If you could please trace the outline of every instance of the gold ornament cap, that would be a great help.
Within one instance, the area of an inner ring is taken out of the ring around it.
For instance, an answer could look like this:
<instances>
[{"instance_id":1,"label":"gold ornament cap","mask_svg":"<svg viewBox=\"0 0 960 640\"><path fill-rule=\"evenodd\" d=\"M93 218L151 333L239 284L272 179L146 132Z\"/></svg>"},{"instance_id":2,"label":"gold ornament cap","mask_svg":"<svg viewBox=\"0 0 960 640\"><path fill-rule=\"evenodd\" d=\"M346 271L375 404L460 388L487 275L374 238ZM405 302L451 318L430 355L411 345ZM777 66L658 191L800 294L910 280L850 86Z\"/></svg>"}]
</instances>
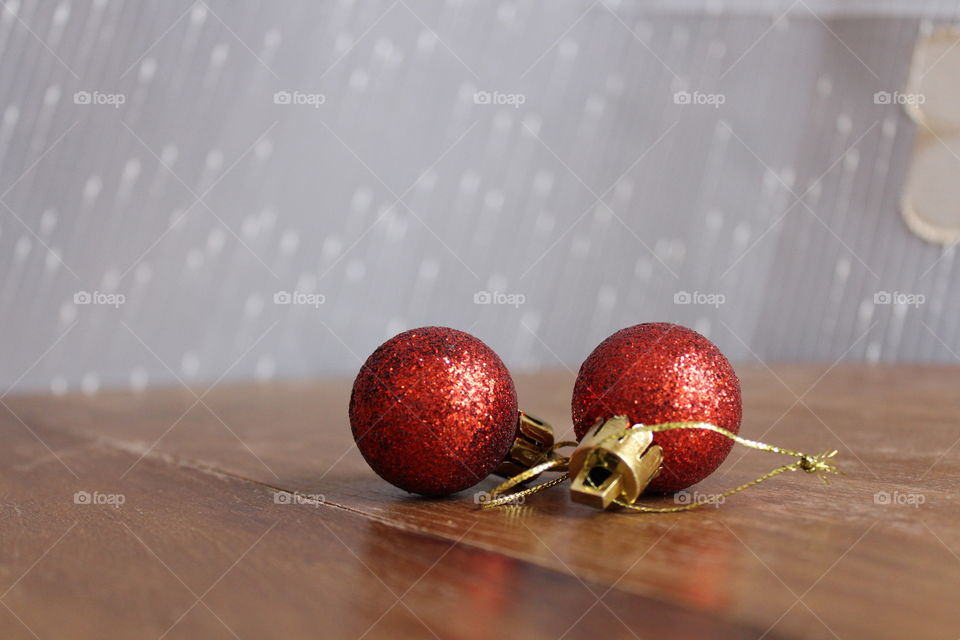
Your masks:
<instances>
[{"instance_id":1,"label":"gold ornament cap","mask_svg":"<svg viewBox=\"0 0 960 640\"><path fill-rule=\"evenodd\" d=\"M653 443L653 432L633 430L626 416L616 416L605 421L601 420L586 434L571 456L569 463L569 472L573 479L571 485L571 497L573 501L604 509L616 500L632 504L655 476L659 473L663 457L661 448Z\"/></svg>"}]
</instances>

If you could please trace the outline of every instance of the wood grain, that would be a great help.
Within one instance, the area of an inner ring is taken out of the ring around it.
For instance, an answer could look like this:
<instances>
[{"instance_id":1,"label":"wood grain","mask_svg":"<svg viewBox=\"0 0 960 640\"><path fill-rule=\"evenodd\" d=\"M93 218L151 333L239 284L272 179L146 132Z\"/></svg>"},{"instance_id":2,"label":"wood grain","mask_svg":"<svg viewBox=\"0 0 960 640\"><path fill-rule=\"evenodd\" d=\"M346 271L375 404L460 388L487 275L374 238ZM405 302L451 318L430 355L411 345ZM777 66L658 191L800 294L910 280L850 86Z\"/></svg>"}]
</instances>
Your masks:
<instances>
[{"instance_id":1,"label":"wood grain","mask_svg":"<svg viewBox=\"0 0 960 640\"><path fill-rule=\"evenodd\" d=\"M745 403L743 435L810 452L836 448L845 474L826 488L810 475L788 474L728 500L722 507L676 514L601 513L571 502L560 487L530 498L525 506L480 512L470 491L440 501L410 497L374 476L352 445L345 413L349 380L189 389L76 396L9 396L0 407L2 520L0 524L0 637L334 637L618 637L927 638L960 636L960 556L956 479L960 470L959 369L926 367L785 367L740 369ZM521 405L568 435L572 373L550 372L518 377ZM737 448L722 468L694 490L710 495L750 479L787 459ZM79 490L125 496L120 507L73 503ZM277 491L316 495L308 504L276 504Z\"/></svg>"}]
</instances>

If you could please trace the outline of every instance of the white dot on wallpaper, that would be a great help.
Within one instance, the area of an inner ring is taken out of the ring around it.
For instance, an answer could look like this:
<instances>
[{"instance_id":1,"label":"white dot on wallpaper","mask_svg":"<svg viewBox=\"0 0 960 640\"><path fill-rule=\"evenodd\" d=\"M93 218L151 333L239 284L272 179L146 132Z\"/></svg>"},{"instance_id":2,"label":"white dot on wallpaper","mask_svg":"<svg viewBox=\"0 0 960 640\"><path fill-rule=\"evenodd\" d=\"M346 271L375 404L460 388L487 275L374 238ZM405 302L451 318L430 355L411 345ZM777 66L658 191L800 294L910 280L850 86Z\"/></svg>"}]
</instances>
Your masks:
<instances>
[{"instance_id":1,"label":"white dot on wallpaper","mask_svg":"<svg viewBox=\"0 0 960 640\"><path fill-rule=\"evenodd\" d=\"M882 350L881 343L877 341L869 342L865 351L865 359L868 364L874 364L879 362Z\"/></svg>"},{"instance_id":2,"label":"white dot on wallpaper","mask_svg":"<svg viewBox=\"0 0 960 640\"><path fill-rule=\"evenodd\" d=\"M70 13L70 8L69 4L65 2L62 2L56 6L52 19L52 23L57 26L63 25L69 17Z\"/></svg>"},{"instance_id":3,"label":"white dot on wallpaper","mask_svg":"<svg viewBox=\"0 0 960 640\"><path fill-rule=\"evenodd\" d=\"M891 138L895 136L897 128L897 123L896 118L892 117L888 117L883 121L882 128L882 134L886 137Z\"/></svg>"},{"instance_id":4,"label":"white dot on wallpaper","mask_svg":"<svg viewBox=\"0 0 960 640\"><path fill-rule=\"evenodd\" d=\"M130 378L130 386L132 390L139 392L145 390L148 385L149 379L149 375L146 369L142 366L138 366L131 371Z\"/></svg>"},{"instance_id":5,"label":"white dot on wallpaper","mask_svg":"<svg viewBox=\"0 0 960 640\"><path fill-rule=\"evenodd\" d=\"M280 30L274 27L267 31L264 36L264 47L271 50L276 48L282 42L282 34Z\"/></svg>"},{"instance_id":6,"label":"white dot on wallpaper","mask_svg":"<svg viewBox=\"0 0 960 640\"><path fill-rule=\"evenodd\" d=\"M68 384L66 378L58 375L53 377L50 382L50 390L53 395L60 396L66 393L68 389Z\"/></svg>"},{"instance_id":7,"label":"white dot on wallpaper","mask_svg":"<svg viewBox=\"0 0 960 640\"><path fill-rule=\"evenodd\" d=\"M186 377L192 378L198 373L200 366L200 362L198 356L193 352L185 352L181 359L181 370Z\"/></svg>"},{"instance_id":8,"label":"white dot on wallpaper","mask_svg":"<svg viewBox=\"0 0 960 640\"><path fill-rule=\"evenodd\" d=\"M336 36L334 43L334 51L338 54L343 54L349 51L352 47L354 42L353 38L349 34L341 33Z\"/></svg>"},{"instance_id":9,"label":"white dot on wallpaper","mask_svg":"<svg viewBox=\"0 0 960 640\"><path fill-rule=\"evenodd\" d=\"M501 190L495 189L491 189L486 192L484 196L484 204L486 207L495 211L499 211L502 209L505 199L504 194Z\"/></svg>"},{"instance_id":10,"label":"white dot on wallpaper","mask_svg":"<svg viewBox=\"0 0 960 640\"><path fill-rule=\"evenodd\" d=\"M211 149L208 153L205 159L206 168L211 171L217 171L223 166L224 154L218 149Z\"/></svg>"},{"instance_id":11,"label":"white dot on wallpaper","mask_svg":"<svg viewBox=\"0 0 960 640\"><path fill-rule=\"evenodd\" d=\"M169 166L173 165L177 161L178 155L178 147L174 144L170 143L165 145L162 149L160 157L163 164Z\"/></svg>"},{"instance_id":12,"label":"white dot on wallpaper","mask_svg":"<svg viewBox=\"0 0 960 640\"><path fill-rule=\"evenodd\" d=\"M832 81L830 77L826 75L822 75L818 77L816 88L816 93L822 98L828 97L832 91Z\"/></svg>"},{"instance_id":13,"label":"white dot on wallpaper","mask_svg":"<svg viewBox=\"0 0 960 640\"><path fill-rule=\"evenodd\" d=\"M309 272L302 272L297 280L296 286L296 290L309 293L315 291L318 281L316 274Z\"/></svg>"},{"instance_id":14,"label":"white dot on wallpaper","mask_svg":"<svg viewBox=\"0 0 960 640\"><path fill-rule=\"evenodd\" d=\"M605 108L605 101L604 97L596 94L589 96L586 102L585 108L585 112L588 116L599 117L603 112Z\"/></svg>"},{"instance_id":15,"label":"white dot on wallpaper","mask_svg":"<svg viewBox=\"0 0 960 640\"><path fill-rule=\"evenodd\" d=\"M495 114L493 121L493 128L500 132L508 131L511 127L513 122L513 116L508 110L500 110Z\"/></svg>"},{"instance_id":16,"label":"white dot on wallpaper","mask_svg":"<svg viewBox=\"0 0 960 640\"><path fill-rule=\"evenodd\" d=\"M18 261L25 259L30 252L32 247L32 241L29 236L25 235L19 238L15 246L15 256Z\"/></svg>"},{"instance_id":17,"label":"white dot on wallpaper","mask_svg":"<svg viewBox=\"0 0 960 640\"><path fill-rule=\"evenodd\" d=\"M59 85L52 85L47 88L44 97L44 101L45 105L50 106L55 105L59 100L61 95L61 91Z\"/></svg>"},{"instance_id":18,"label":"white dot on wallpaper","mask_svg":"<svg viewBox=\"0 0 960 640\"><path fill-rule=\"evenodd\" d=\"M103 273L101 280L101 286L105 292L110 292L115 291L120 281L120 272L116 269L109 269Z\"/></svg>"},{"instance_id":19,"label":"white dot on wallpaper","mask_svg":"<svg viewBox=\"0 0 960 640\"><path fill-rule=\"evenodd\" d=\"M90 201L96 198L99 194L102 187L102 180L97 176L91 176L85 184L84 188L83 197L86 201Z\"/></svg>"},{"instance_id":20,"label":"white dot on wallpaper","mask_svg":"<svg viewBox=\"0 0 960 640\"><path fill-rule=\"evenodd\" d=\"M362 91L367 87L368 83L369 77L366 71L362 69L354 69L349 79L349 88L356 91Z\"/></svg>"},{"instance_id":21,"label":"white dot on wallpaper","mask_svg":"<svg viewBox=\"0 0 960 640\"><path fill-rule=\"evenodd\" d=\"M264 138L256 144L254 152L256 158L261 160L271 157L273 150L273 142L268 138Z\"/></svg>"},{"instance_id":22,"label":"white dot on wallpaper","mask_svg":"<svg viewBox=\"0 0 960 640\"><path fill-rule=\"evenodd\" d=\"M46 253L45 262L45 267L46 271L51 272L56 271L61 266L62 262L60 258L60 252L55 248L53 248Z\"/></svg>"},{"instance_id":23,"label":"white dot on wallpaper","mask_svg":"<svg viewBox=\"0 0 960 640\"><path fill-rule=\"evenodd\" d=\"M346 278L348 282L354 283L363 279L366 272L366 267L363 261L359 260L351 260L346 267Z\"/></svg>"},{"instance_id":24,"label":"white dot on wallpaper","mask_svg":"<svg viewBox=\"0 0 960 640\"><path fill-rule=\"evenodd\" d=\"M190 16L190 22L194 25L201 25L205 21L207 14L206 6L201 3L199 3L193 7Z\"/></svg>"},{"instance_id":25,"label":"white dot on wallpaper","mask_svg":"<svg viewBox=\"0 0 960 640\"><path fill-rule=\"evenodd\" d=\"M480 174L470 169L462 174L459 185L461 191L466 193L473 194L478 190L480 182Z\"/></svg>"},{"instance_id":26,"label":"white dot on wallpaper","mask_svg":"<svg viewBox=\"0 0 960 640\"><path fill-rule=\"evenodd\" d=\"M368 209L373 199L373 193L368 187L359 187L354 192L351 198L350 206L355 211L364 211Z\"/></svg>"},{"instance_id":27,"label":"white dot on wallpaper","mask_svg":"<svg viewBox=\"0 0 960 640\"><path fill-rule=\"evenodd\" d=\"M435 34L429 30L424 30L419 33L417 41L417 48L419 52L427 54L431 53L435 48L437 39Z\"/></svg>"},{"instance_id":28,"label":"white dot on wallpaper","mask_svg":"<svg viewBox=\"0 0 960 640\"><path fill-rule=\"evenodd\" d=\"M851 149L845 154L843 163L845 171L855 171L859 163L859 151L856 149Z\"/></svg>"},{"instance_id":29,"label":"white dot on wallpaper","mask_svg":"<svg viewBox=\"0 0 960 640\"><path fill-rule=\"evenodd\" d=\"M709 209L706 214L705 223L708 230L713 231L717 231L722 227L724 220L723 214L720 210L714 209Z\"/></svg>"},{"instance_id":30,"label":"white dot on wallpaper","mask_svg":"<svg viewBox=\"0 0 960 640\"><path fill-rule=\"evenodd\" d=\"M506 2L499 5L496 12L498 20L506 24L513 24L516 18L517 12L516 6L512 3L506 3Z\"/></svg>"},{"instance_id":31,"label":"white dot on wallpaper","mask_svg":"<svg viewBox=\"0 0 960 640\"><path fill-rule=\"evenodd\" d=\"M68 325L75 321L77 314L77 310L71 299L71 301L62 303L59 310L59 320L61 325Z\"/></svg>"},{"instance_id":32,"label":"white dot on wallpaper","mask_svg":"<svg viewBox=\"0 0 960 640\"><path fill-rule=\"evenodd\" d=\"M851 262L849 258L845 257L840 257L837 261L835 268L835 274L839 279L844 280L849 276L851 269Z\"/></svg>"},{"instance_id":33,"label":"white dot on wallpaper","mask_svg":"<svg viewBox=\"0 0 960 640\"><path fill-rule=\"evenodd\" d=\"M792 167L787 167L780 170L780 182L788 187L786 188L792 189L795 183L796 179L796 172Z\"/></svg>"},{"instance_id":34,"label":"white dot on wallpaper","mask_svg":"<svg viewBox=\"0 0 960 640\"><path fill-rule=\"evenodd\" d=\"M423 280L434 280L439 272L439 264L434 258L426 258L420 263L418 272L419 278Z\"/></svg>"},{"instance_id":35,"label":"white dot on wallpaper","mask_svg":"<svg viewBox=\"0 0 960 640\"><path fill-rule=\"evenodd\" d=\"M247 297L244 306L244 311L245 315L252 318L259 317L264 307L264 298L257 294L252 294Z\"/></svg>"},{"instance_id":36,"label":"white dot on wallpaper","mask_svg":"<svg viewBox=\"0 0 960 640\"><path fill-rule=\"evenodd\" d=\"M135 181L140 174L141 168L140 160L137 158L131 158L125 163L123 171L123 180L127 182Z\"/></svg>"},{"instance_id":37,"label":"white dot on wallpaper","mask_svg":"<svg viewBox=\"0 0 960 640\"><path fill-rule=\"evenodd\" d=\"M276 209L271 206L267 206L260 211L258 219L262 231L266 231L267 232L272 231L275 226L278 215Z\"/></svg>"},{"instance_id":38,"label":"white dot on wallpaper","mask_svg":"<svg viewBox=\"0 0 960 640\"><path fill-rule=\"evenodd\" d=\"M779 18L774 18L774 23L773 21L772 27L780 31L785 31L789 28L790 24L790 20L789 13L785 14L781 14Z\"/></svg>"},{"instance_id":39,"label":"white dot on wallpaper","mask_svg":"<svg viewBox=\"0 0 960 640\"><path fill-rule=\"evenodd\" d=\"M15 125L19 118L19 109L16 105L8 105L4 112L3 119L4 125L9 126Z\"/></svg>"},{"instance_id":40,"label":"white dot on wallpaper","mask_svg":"<svg viewBox=\"0 0 960 640\"><path fill-rule=\"evenodd\" d=\"M291 255L296 252L300 241L300 235L298 231L294 230L287 230L282 233L280 244L280 251L285 255Z\"/></svg>"},{"instance_id":41,"label":"white dot on wallpaper","mask_svg":"<svg viewBox=\"0 0 960 640\"><path fill-rule=\"evenodd\" d=\"M876 307L872 298L868 298L861 301L857 311L858 321L862 327L869 324L872 319L874 311Z\"/></svg>"},{"instance_id":42,"label":"white dot on wallpaper","mask_svg":"<svg viewBox=\"0 0 960 640\"><path fill-rule=\"evenodd\" d=\"M134 277L136 282L141 285L148 283L152 277L152 269L148 263L141 263L136 268L134 272Z\"/></svg>"},{"instance_id":43,"label":"white dot on wallpaper","mask_svg":"<svg viewBox=\"0 0 960 640\"><path fill-rule=\"evenodd\" d=\"M88 372L81 378L81 390L84 395L90 396L96 394L100 387L100 379L97 373L93 372Z\"/></svg>"},{"instance_id":44,"label":"white dot on wallpaper","mask_svg":"<svg viewBox=\"0 0 960 640\"><path fill-rule=\"evenodd\" d=\"M733 235L734 242L741 245L746 243L750 237L750 229L748 224L740 222L735 228Z\"/></svg>"},{"instance_id":45,"label":"white dot on wallpaper","mask_svg":"<svg viewBox=\"0 0 960 640\"><path fill-rule=\"evenodd\" d=\"M476 86L470 83L463 83L458 87L457 99L461 102L467 102L473 105L473 98L474 94L477 90Z\"/></svg>"},{"instance_id":46,"label":"white dot on wallpaper","mask_svg":"<svg viewBox=\"0 0 960 640\"><path fill-rule=\"evenodd\" d=\"M531 332L535 333L539 330L541 322L541 314L535 310L527 310L522 314L521 321L522 325L526 327Z\"/></svg>"},{"instance_id":47,"label":"white dot on wallpaper","mask_svg":"<svg viewBox=\"0 0 960 640\"><path fill-rule=\"evenodd\" d=\"M146 84L153 80L157 67L157 63L155 58L151 57L147 57L142 61L139 69L138 78L141 83Z\"/></svg>"},{"instance_id":48,"label":"white dot on wallpaper","mask_svg":"<svg viewBox=\"0 0 960 640\"><path fill-rule=\"evenodd\" d=\"M218 227L214 227L208 235L206 245L207 251L212 254L219 254L225 246L226 240L226 235L222 228Z\"/></svg>"},{"instance_id":49,"label":"white dot on wallpaper","mask_svg":"<svg viewBox=\"0 0 960 640\"><path fill-rule=\"evenodd\" d=\"M204 265L204 254L200 249L194 248L187 253L186 262L187 267L192 270L198 270Z\"/></svg>"},{"instance_id":50,"label":"white dot on wallpaper","mask_svg":"<svg viewBox=\"0 0 960 640\"><path fill-rule=\"evenodd\" d=\"M245 217L241 225L241 233L248 238L252 238L259 235L261 226L258 217L251 215L246 217Z\"/></svg>"},{"instance_id":51,"label":"white dot on wallpaper","mask_svg":"<svg viewBox=\"0 0 960 640\"><path fill-rule=\"evenodd\" d=\"M554 177L551 172L544 170L540 170L535 174L533 183L534 191L541 195L551 192L554 182Z\"/></svg>"},{"instance_id":52,"label":"white dot on wallpaper","mask_svg":"<svg viewBox=\"0 0 960 640\"><path fill-rule=\"evenodd\" d=\"M19 13L20 5L19 0L11 0L4 4L4 9L3 13L4 17L8 16L15 16Z\"/></svg>"},{"instance_id":53,"label":"white dot on wallpaper","mask_svg":"<svg viewBox=\"0 0 960 640\"><path fill-rule=\"evenodd\" d=\"M374 55L383 59L388 59L393 55L394 49L393 43L388 38L378 38L374 44L373 51Z\"/></svg>"},{"instance_id":54,"label":"white dot on wallpaper","mask_svg":"<svg viewBox=\"0 0 960 640\"><path fill-rule=\"evenodd\" d=\"M597 296L597 303L600 308L606 310L610 310L615 306L617 297L616 289L610 285L603 285L599 290Z\"/></svg>"},{"instance_id":55,"label":"white dot on wallpaper","mask_svg":"<svg viewBox=\"0 0 960 640\"><path fill-rule=\"evenodd\" d=\"M229 55L229 45L226 43L220 43L215 46L211 52L211 65L215 67L221 67Z\"/></svg>"},{"instance_id":56,"label":"white dot on wallpaper","mask_svg":"<svg viewBox=\"0 0 960 640\"><path fill-rule=\"evenodd\" d=\"M324 259L332 259L338 256L342 249L343 244L341 239L337 235L332 235L325 238L321 248L321 254Z\"/></svg>"},{"instance_id":57,"label":"white dot on wallpaper","mask_svg":"<svg viewBox=\"0 0 960 640\"><path fill-rule=\"evenodd\" d=\"M40 230L43 235L48 235L56 226L58 219L58 214L56 210L57 209L49 208L42 213L41 217Z\"/></svg>"},{"instance_id":58,"label":"white dot on wallpaper","mask_svg":"<svg viewBox=\"0 0 960 640\"><path fill-rule=\"evenodd\" d=\"M530 135L539 135L540 127L541 129L542 120L537 114L527 114L523 120L524 129L522 132L526 137L530 137Z\"/></svg>"},{"instance_id":59,"label":"white dot on wallpaper","mask_svg":"<svg viewBox=\"0 0 960 640\"><path fill-rule=\"evenodd\" d=\"M634 181L630 178L623 178L616 183L614 189L615 197L622 200L629 200L632 196L634 192Z\"/></svg>"},{"instance_id":60,"label":"white dot on wallpaper","mask_svg":"<svg viewBox=\"0 0 960 640\"><path fill-rule=\"evenodd\" d=\"M845 114L841 114L837 116L836 124L836 128L839 133L843 134L847 134L851 131L852 127L852 121L849 115Z\"/></svg>"},{"instance_id":61,"label":"white dot on wallpaper","mask_svg":"<svg viewBox=\"0 0 960 640\"><path fill-rule=\"evenodd\" d=\"M584 258L589 254L590 246L590 239L584 236L577 236L572 239L571 252L574 258L580 259Z\"/></svg>"},{"instance_id":62,"label":"white dot on wallpaper","mask_svg":"<svg viewBox=\"0 0 960 640\"><path fill-rule=\"evenodd\" d=\"M816 179L813 183L808 185L807 194L810 200L814 201L818 200L822 192L822 181Z\"/></svg>"},{"instance_id":63,"label":"white dot on wallpaper","mask_svg":"<svg viewBox=\"0 0 960 640\"><path fill-rule=\"evenodd\" d=\"M262 355L257 361L255 368L255 375L257 380L263 382L271 380L275 376L276 366L274 361L269 355Z\"/></svg>"},{"instance_id":64,"label":"white dot on wallpaper","mask_svg":"<svg viewBox=\"0 0 960 640\"><path fill-rule=\"evenodd\" d=\"M574 40L570 38L566 38L558 45L558 52L561 57L571 59L577 56L579 49L579 44Z\"/></svg>"},{"instance_id":65,"label":"white dot on wallpaper","mask_svg":"<svg viewBox=\"0 0 960 640\"><path fill-rule=\"evenodd\" d=\"M622 75L610 75L606 77L605 86L606 91L613 95L618 96L622 94L625 87L625 82Z\"/></svg>"}]
</instances>

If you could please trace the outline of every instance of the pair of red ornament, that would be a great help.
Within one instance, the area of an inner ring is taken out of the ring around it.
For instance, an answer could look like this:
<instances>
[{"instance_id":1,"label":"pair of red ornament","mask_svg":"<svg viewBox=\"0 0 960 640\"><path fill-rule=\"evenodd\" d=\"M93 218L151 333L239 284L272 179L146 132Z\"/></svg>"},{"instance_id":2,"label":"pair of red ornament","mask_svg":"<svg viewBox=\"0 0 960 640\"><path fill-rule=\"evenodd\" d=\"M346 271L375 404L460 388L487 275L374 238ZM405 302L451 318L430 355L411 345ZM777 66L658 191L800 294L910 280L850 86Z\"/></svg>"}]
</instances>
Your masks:
<instances>
[{"instance_id":1,"label":"pair of red ornament","mask_svg":"<svg viewBox=\"0 0 960 640\"><path fill-rule=\"evenodd\" d=\"M444 327L426 327L403 332L384 343L367 359L354 382L349 411L354 440L366 461L381 478L407 491L430 496L447 495L475 485L499 467L523 439L524 415L519 414L515 386L506 367L493 350L471 334ZM572 417L578 441L595 427L616 416L625 416L629 425L686 422L710 423L736 434L741 422L741 388L733 368L716 346L697 332L671 323L646 323L623 329L604 340L583 362L573 390ZM724 461L734 442L720 433L699 429L676 429L652 433L652 441L663 451L658 473L646 486L647 492L664 493L679 491L706 478Z\"/></svg>"}]
</instances>

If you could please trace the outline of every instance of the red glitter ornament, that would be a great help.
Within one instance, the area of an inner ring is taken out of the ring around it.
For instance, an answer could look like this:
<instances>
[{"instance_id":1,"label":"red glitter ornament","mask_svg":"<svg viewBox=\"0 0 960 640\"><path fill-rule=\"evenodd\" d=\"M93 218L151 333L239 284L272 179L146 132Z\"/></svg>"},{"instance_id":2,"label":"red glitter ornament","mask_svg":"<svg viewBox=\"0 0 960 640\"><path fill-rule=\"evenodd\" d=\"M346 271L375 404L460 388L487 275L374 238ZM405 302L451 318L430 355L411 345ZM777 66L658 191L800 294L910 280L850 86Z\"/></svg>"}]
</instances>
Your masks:
<instances>
[{"instance_id":1,"label":"red glitter ornament","mask_svg":"<svg viewBox=\"0 0 960 640\"><path fill-rule=\"evenodd\" d=\"M354 383L350 401L349 414L354 439L364 458L377 474L392 484L409 492L432 496L449 494L471 487L486 477L505 457L517 432L518 408L515 387L506 367L493 350L473 335L445 327L425 327L400 333L378 347L363 365Z\"/></svg>"},{"instance_id":2,"label":"red glitter ornament","mask_svg":"<svg viewBox=\"0 0 960 640\"><path fill-rule=\"evenodd\" d=\"M599 344L581 366L573 391L572 412L576 435L580 440L598 420L625 414L632 423L657 424L672 422L707 422L738 434L742 413L739 381L731 365L715 345L694 330L670 323L646 323L620 330ZM734 443L718 433L695 429L676 429L655 433L653 439L663 450L663 460L659 474L647 487L647 492L662 493L679 491L706 478L724 461Z\"/></svg>"}]
</instances>

